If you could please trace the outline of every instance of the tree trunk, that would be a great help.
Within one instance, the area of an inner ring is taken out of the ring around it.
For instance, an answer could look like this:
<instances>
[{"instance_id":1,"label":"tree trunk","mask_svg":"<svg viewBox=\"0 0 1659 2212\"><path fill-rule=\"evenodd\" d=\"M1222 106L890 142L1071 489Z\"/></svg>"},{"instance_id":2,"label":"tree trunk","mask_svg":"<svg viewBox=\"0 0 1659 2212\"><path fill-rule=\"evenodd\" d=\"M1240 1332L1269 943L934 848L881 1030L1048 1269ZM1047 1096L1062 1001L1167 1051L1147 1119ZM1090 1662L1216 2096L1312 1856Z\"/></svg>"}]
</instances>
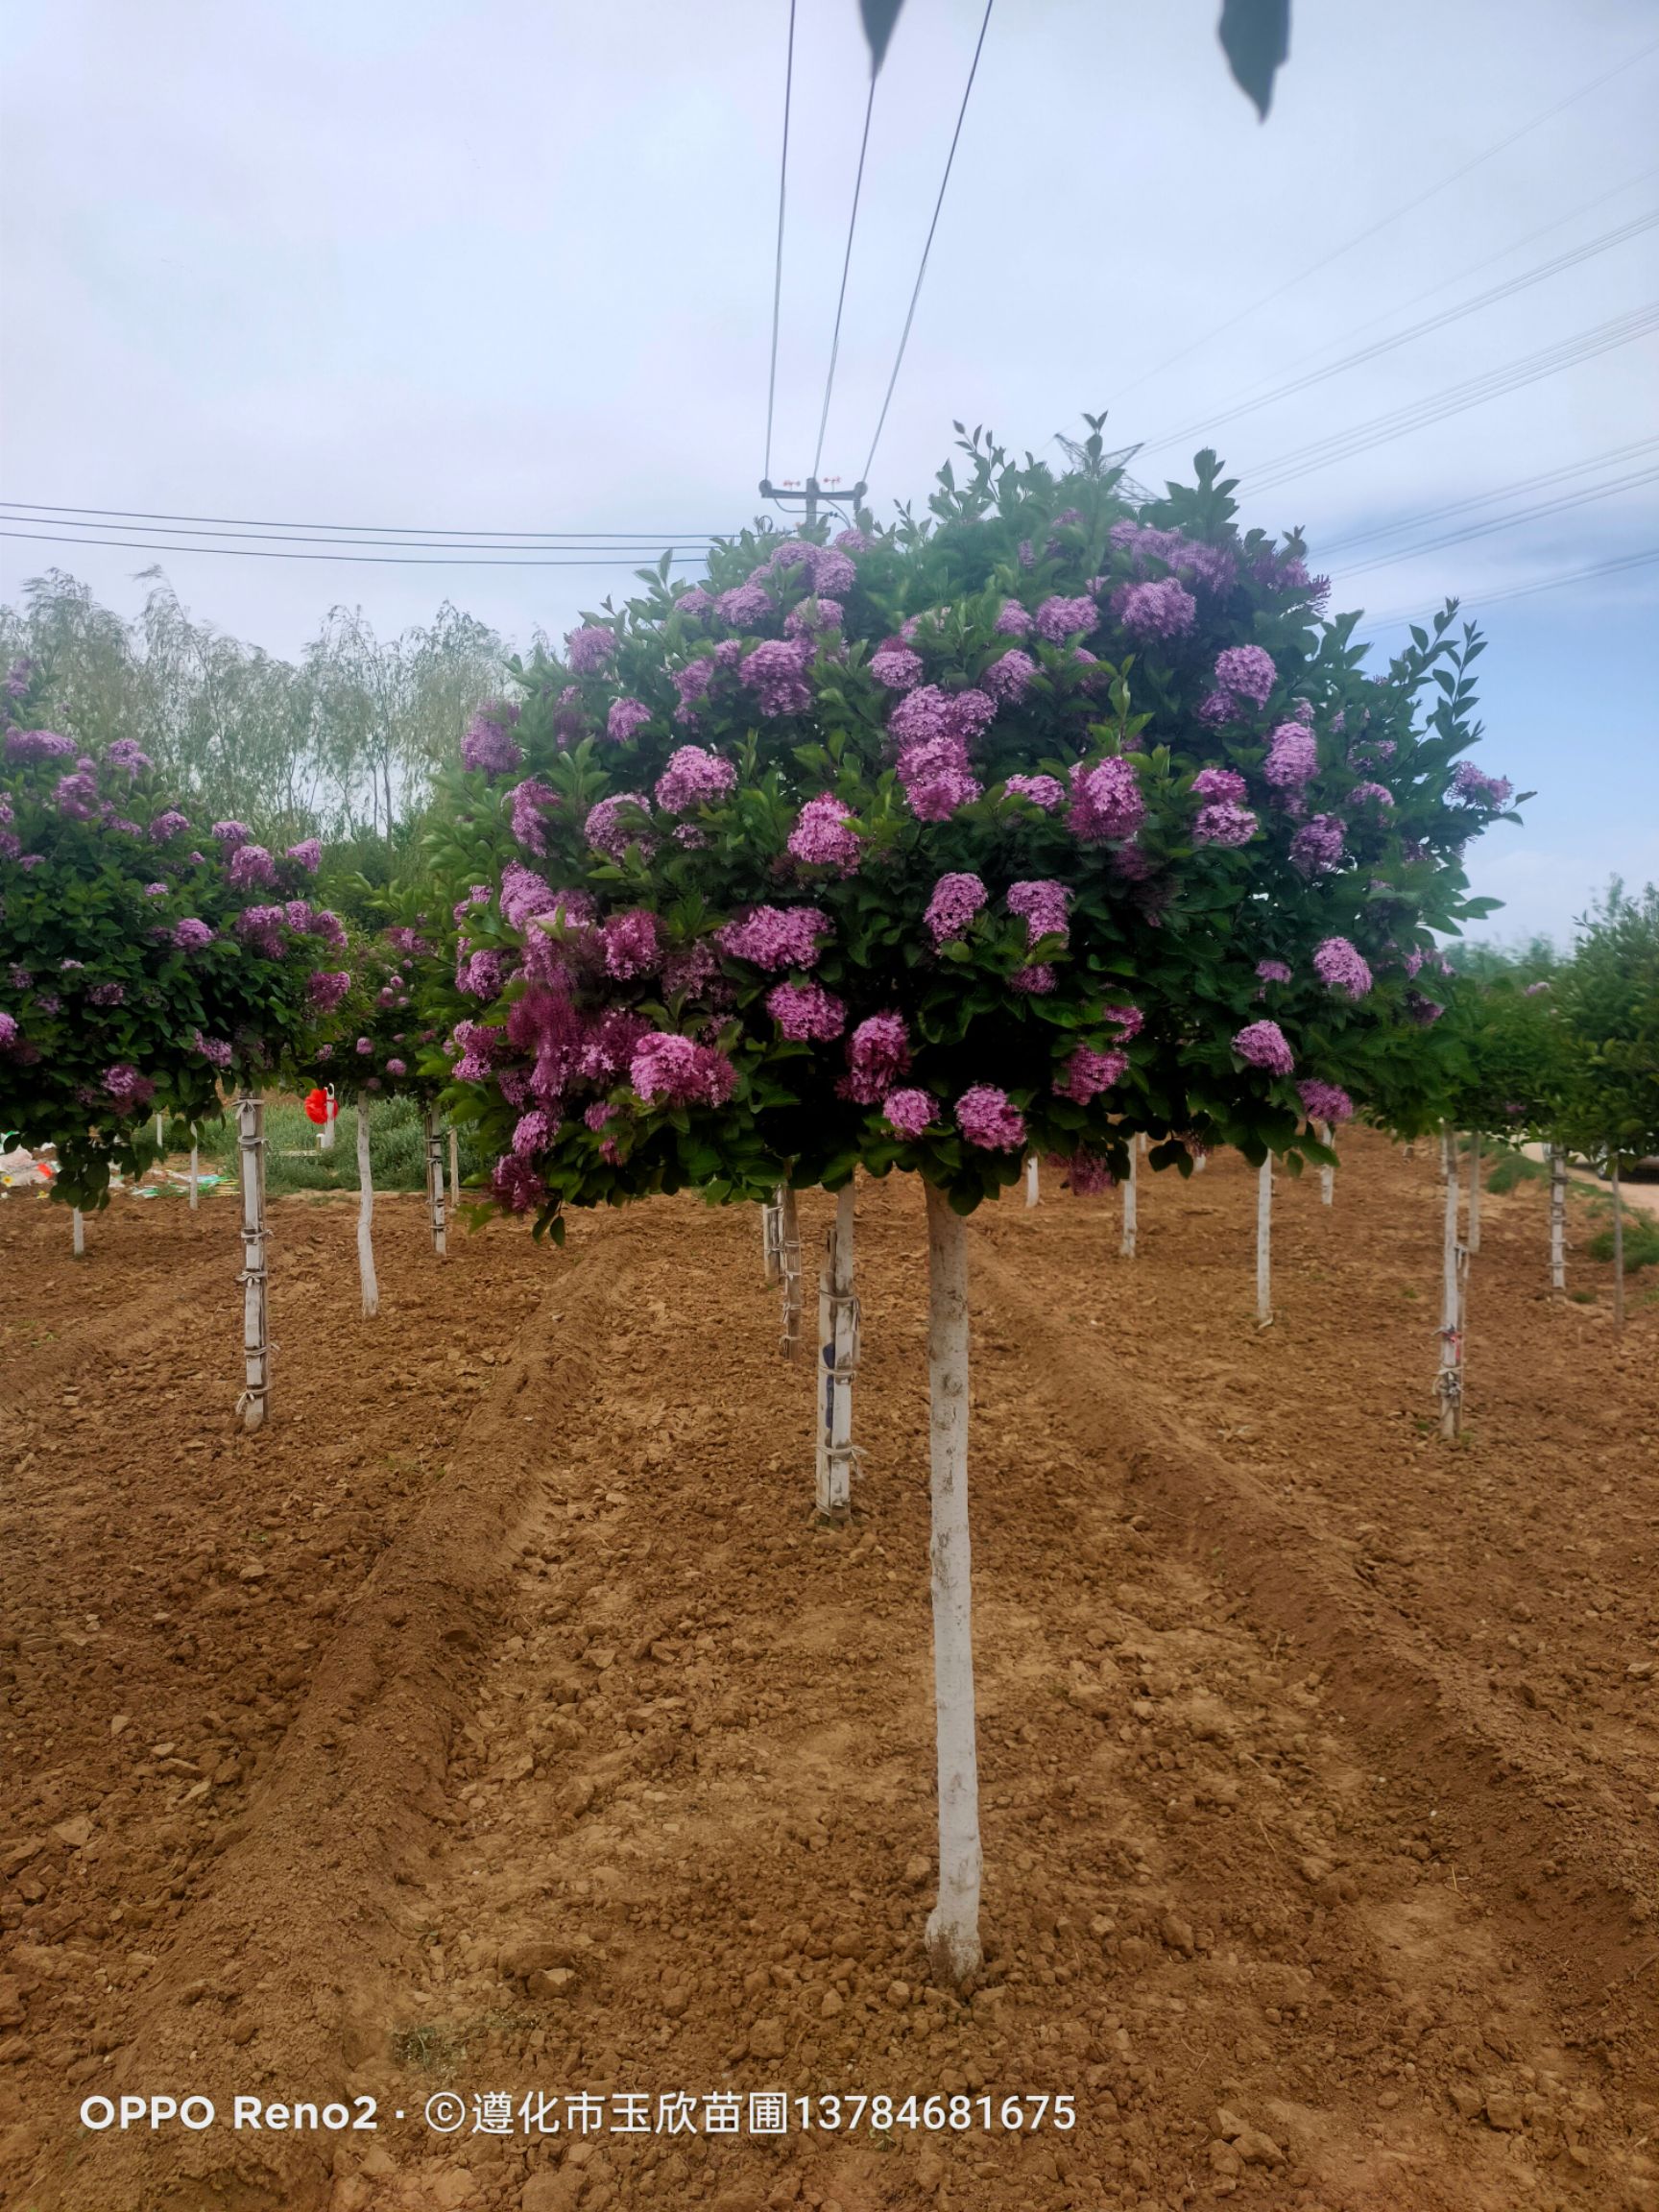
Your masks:
<instances>
[{"instance_id":1,"label":"tree trunk","mask_svg":"<svg viewBox=\"0 0 1659 2212\"><path fill-rule=\"evenodd\" d=\"M1470 1134L1469 1147L1470 1161L1470 1181L1466 1237L1467 1249L1471 1254L1478 1253L1480 1247L1480 1233L1479 1222L1481 1189L1480 1157L1480 1131L1475 1128Z\"/></svg>"},{"instance_id":2,"label":"tree trunk","mask_svg":"<svg viewBox=\"0 0 1659 2212\"><path fill-rule=\"evenodd\" d=\"M447 1133L449 1197L451 1212L458 1211L460 1200L460 1183L458 1132L451 1124Z\"/></svg>"},{"instance_id":3,"label":"tree trunk","mask_svg":"<svg viewBox=\"0 0 1659 2212\"><path fill-rule=\"evenodd\" d=\"M1613 1246L1614 1292L1613 1309L1615 1325L1623 1329L1625 1319L1623 1209L1619 1156L1613 1157L1611 1177L1613 1215L1612 1235Z\"/></svg>"},{"instance_id":4,"label":"tree trunk","mask_svg":"<svg viewBox=\"0 0 1659 2212\"><path fill-rule=\"evenodd\" d=\"M430 1225L433 1248L439 1256L446 1256L444 1142L435 1109L428 1109L425 1118L425 1138Z\"/></svg>"},{"instance_id":5,"label":"tree trunk","mask_svg":"<svg viewBox=\"0 0 1659 2212\"><path fill-rule=\"evenodd\" d=\"M319 1135L319 1149L331 1152L335 1146L337 1111L337 1102L331 1085L326 1094L325 1119Z\"/></svg>"},{"instance_id":6,"label":"tree trunk","mask_svg":"<svg viewBox=\"0 0 1659 2212\"><path fill-rule=\"evenodd\" d=\"M1443 1237L1442 1317L1439 1334L1441 1347L1437 1389L1441 1407L1440 1435L1447 1440L1455 1440L1460 1432L1463 1388L1463 1270L1467 1254L1458 1238L1459 1178L1455 1170L1446 1176ZM1448 1128L1442 1133L1442 1159L1454 1158L1452 1134Z\"/></svg>"},{"instance_id":7,"label":"tree trunk","mask_svg":"<svg viewBox=\"0 0 1659 2212\"><path fill-rule=\"evenodd\" d=\"M1025 1176L1025 1204L1028 1209L1036 1207L1040 1201L1038 1157L1034 1153L1027 1158Z\"/></svg>"},{"instance_id":8,"label":"tree trunk","mask_svg":"<svg viewBox=\"0 0 1659 2212\"><path fill-rule=\"evenodd\" d=\"M926 1187L929 1261L929 1410L931 1522L930 1557L935 1671L939 1834L939 1897L926 1925L926 1947L936 1975L958 1985L982 1964L978 1925L981 1863L978 1814L973 1649L968 1465L970 1332L965 1225L941 1190Z\"/></svg>"},{"instance_id":9,"label":"tree trunk","mask_svg":"<svg viewBox=\"0 0 1659 2212\"><path fill-rule=\"evenodd\" d=\"M1323 1205L1330 1207L1334 1202L1335 1169L1333 1166L1327 1165L1321 1167L1320 1176L1321 1199ZM1325 1122L1322 1126L1322 1141L1328 1148L1334 1149L1334 1124Z\"/></svg>"},{"instance_id":10,"label":"tree trunk","mask_svg":"<svg viewBox=\"0 0 1659 2212\"><path fill-rule=\"evenodd\" d=\"M1206 1170L1209 1155L1208 1150L1200 1148L1195 1153L1193 1161L1193 1173L1200 1173Z\"/></svg>"},{"instance_id":11,"label":"tree trunk","mask_svg":"<svg viewBox=\"0 0 1659 2212\"><path fill-rule=\"evenodd\" d=\"M844 1521L851 1509L854 1379L859 1357L859 1311L854 1290L854 1196L852 1183L837 1194L834 1223L829 1234L819 1281L819 1406L817 1446L817 1512L822 1519Z\"/></svg>"},{"instance_id":12,"label":"tree trunk","mask_svg":"<svg viewBox=\"0 0 1659 2212\"><path fill-rule=\"evenodd\" d=\"M357 1238L362 1310L364 1317L376 1317L380 1309L372 1236L373 1197L370 1139L370 1111L366 1097L359 1096L356 1107L356 1143L360 1189Z\"/></svg>"},{"instance_id":13,"label":"tree trunk","mask_svg":"<svg viewBox=\"0 0 1659 2212\"><path fill-rule=\"evenodd\" d=\"M779 1198L780 1217L780 1273L782 1289L782 1323L781 1347L783 1357L793 1358L798 1346L801 1327L803 1296L801 1248L796 1194L791 1185L780 1187Z\"/></svg>"},{"instance_id":14,"label":"tree trunk","mask_svg":"<svg viewBox=\"0 0 1659 2212\"><path fill-rule=\"evenodd\" d=\"M1129 1150L1129 1169L1122 1186L1122 1211L1119 1255L1132 1259L1136 1256L1138 1222L1138 1147L1132 1139Z\"/></svg>"},{"instance_id":15,"label":"tree trunk","mask_svg":"<svg viewBox=\"0 0 1659 2212\"><path fill-rule=\"evenodd\" d=\"M200 1179L199 1142L194 1141L191 1146L188 1190L189 1211L199 1211Z\"/></svg>"},{"instance_id":16,"label":"tree trunk","mask_svg":"<svg viewBox=\"0 0 1659 2212\"><path fill-rule=\"evenodd\" d=\"M1455 1136L1448 1124L1442 1124L1439 1156L1439 1178L1443 1183L1456 1180L1455 1150Z\"/></svg>"},{"instance_id":17,"label":"tree trunk","mask_svg":"<svg viewBox=\"0 0 1659 2212\"><path fill-rule=\"evenodd\" d=\"M1265 1327L1272 1322L1271 1283L1272 1157L1269 1152L1259 1170L1256 1254L1256 1316L1259 1327Z\"/></svg>"},{"instance_id":18,"label":"tree trunk","mask_svg":"<svg viewBox=\"0 0 1659 2212\"><path fill-rule=\"evenodd\" d=\"M246 1431L252 1432L263 1427L268 1407L271 1357L269 1336L268 1270L266 1240L264 1109L262 1099L245 1093L236 1099L242 1216L245 1382L236 1407Z\"/></svg>"},{"instance_id":19,"label":"tree trunk","mask_svg":"<svg viewBox=\"0 0 1659 2212\"><path fill-rule=\"evenodd\" d=\"M83 1213L78 1207L72 1210L72 1255L77 1258L84 1257L84 1225Z\"/></svg>"},{"instance_id":20,"label":"tree trunk","mask_svg":"<svg viewBox=\"0 0 1659 2212\"><path fill-rule=\"evenodd\" d=\"M1550 1242L1551 1289L1558 1293L1566 1290L1566 1202L1567 1181L1565 1148L1557 1142L1550 1147L1551 1185L1550 1197Z\"/></svg>"},{"instance_id":21,"label":"tree trunk","mask_svg":"<svg viewBox=\"0 0 1659 2212\"><path fill-rule=\"evenodd\" d=\"M761 1202L761 1218L763 1279L768 1287L776 1287L782 1282L782 1187L779 1186L770 1200Z\"/></svg>"}]
</instances>

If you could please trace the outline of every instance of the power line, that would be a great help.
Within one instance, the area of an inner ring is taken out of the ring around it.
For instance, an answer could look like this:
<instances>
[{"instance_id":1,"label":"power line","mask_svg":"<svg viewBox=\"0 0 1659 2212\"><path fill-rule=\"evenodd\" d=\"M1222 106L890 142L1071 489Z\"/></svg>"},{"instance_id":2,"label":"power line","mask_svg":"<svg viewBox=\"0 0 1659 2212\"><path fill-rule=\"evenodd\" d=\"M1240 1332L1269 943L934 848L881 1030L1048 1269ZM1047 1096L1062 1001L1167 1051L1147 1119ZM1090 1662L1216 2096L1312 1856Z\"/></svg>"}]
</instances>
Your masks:
<instances>
[{"instance_id":1,"label":"power line","mask_svg":"<svg viewBox=\"0 0 1659 2212\"><path fill-rule=\"evenodd\" d=\"M709 543L668 533L634 543L609 538L567 540L549 544L541 540L493 537L478 540L458 539L448 543L410 537L320 536L265 525L251 525L245 528L192 528L188 535L212 539L247 540L256 543L312 543L329 546L385 548L395 551L473 552L488 553L521 552L594 553L637 555L660 550L665 541L707 553ZM72 510L12 511L15 503L0 502L5 520L43 527L61 527L81 530L108 527L105 524L74 520ZM128 524L148 539L164 535L172 525L132 521Z\"/></svg>"},{"instance_id":2,"label":"power line","mask_svg":"<svg viewBox=\"0 0 1659 2212\"><path fill-rule=\"evenodd\" d=\"M67 545L104 546L145 551L372 565L524 567L623 567L637 570L644 557L644 548L634 556L577 558L560 557L518 559L482 557L472 554L441 554L402 555L376 553L283 551L270 545L186 544L94 536L70 537L0 526L0 538ZM681 553L667 547L675 564L704 557L701 549Z\"/></svg>"},{"instance_id":3,"label":"power line","mask_svg":"<svg viewBox=\"0 0 1659 2212\"><path fill-rule=\"evenodd\" d=\"M564 548L595 545L624 549L633 543L659 547L666 542L683 543L712 541L732 533L674 530L634 531L590 530L553 532L357 524L197 516L156 511L113 510L0 499L0 509L22 520L55 520L75 517L94 517L98 524L119 520L137 526L151 522L208 527L221 524L253 532L311 531L340 534L352 541L381 542L407 540L418 542L456 540L508 541Z\"/></svg>"},{"instance_id":4,"label":"power line","mask_svg":"<svg viewBox=\"0 0 1659 2212\"><path fill-rule=\"evenodd\" d=\"M1639 338L1659 325L1659 301L1651 301L1572 338L1401 408L1273 458L1251 475L1252 489L1261 493L1358 454Z\"/></svg>"},{"instance_id":5,"label":"power line","mask_svg":"<svg viewBox=\"0 0 1659 2212\"><path fill-rule=\"evenodd\" d=\"M1563 588L1659 562L1659 545L1580 568L1557 573L1497 592L1479 594L1480 606L1489 606ZM1438 612L1442 601L1431 608L1417 607L1393 610L1367 617L1368 625L1418 619Z\"/></svg>"},{"instance_id":6,"label":"power line","mask_svg":"<svg viewBox=\"0 0 1659 2212\"><path fill-rule=\"evenodd\" d=\"M991 16L994 0L988 0L946 161L939 191L928 228L893 369L861 477L868 479L902 364L964 122Z\"/></svg>"},{"instance_id":7,"label":"power line","mask_svg":"<svg viewBox=\"0 0 1659 2212\"><path fill-rule=\"evenodd\" d=\"M764 479L771 479L770 459L774 425L785 220L786 172L792 95L793 53L796 23L796 0L790 0L779 192L779 206L765 443Z\"/></svg>"},{"instance_id":8,"label":"power line","mask_svg":"<svg viewBox=\"0 0 1659 2212\"><path fill-rule=\"evenodd\" d=\"M1518 128L1409 202L1398 207L1182 349L1159 362L1111 396L1112 403L1213 341L1417 208L1617 76L1623 75L1659 50L1659 40L1654 40Z\"/></svg>"},{"instance_id":9,"label":"power line","mask_svg":"<svg viewBox=\"0 0 1659 2212\"><path fill-rule=\"evenodd\" d=\"M1579 507L1659 479L1659 467L1629 472L1603 485L1585 488L1486 521L1477 523L1382 554L1344 568L1344 576L1359 574L1513 527L1556 513Z\"/></svg>"},{"instance_id":10,"label":"power line","mask_svg":"<svg viewBox=\"0 0 1659 2212\"><path fill-rule=\"evenodd\" d=\"M1369 527L1341 538L1322 541L1319 548L1321 561L1340 552L1490 504L1504 497L1533 491L1652 450L1659 443L1659 437L1652 437L1605 451L1599 455L1527 477L1397 520Z\"/></svg>"},{"instance_id":11,"label":"power line","mask_svg":"<svg viewBox=\"0 0 1659 2212\"><path fill-rule=\"evenodd\" d=\"M824 446L837 361L844 307L871 125L878 75L873 71L869 89L852 205L819 430L811 474L813 481L818 478Z\"/></svg>"},{"instance_id":12,"label":"power line","mask_svg":"<svg viewBox=\"0 0 1659 2212\"><path fill-rule=\"evenodd\" d=\"M1655 209L1536 266L1467 301L1456 303L1397 332L1222 411L1203 417L1147 444L1153 449L1238 419L1373 360L1504 300L1658 226L1659 209Z\"/></svg>"}]
</instances>

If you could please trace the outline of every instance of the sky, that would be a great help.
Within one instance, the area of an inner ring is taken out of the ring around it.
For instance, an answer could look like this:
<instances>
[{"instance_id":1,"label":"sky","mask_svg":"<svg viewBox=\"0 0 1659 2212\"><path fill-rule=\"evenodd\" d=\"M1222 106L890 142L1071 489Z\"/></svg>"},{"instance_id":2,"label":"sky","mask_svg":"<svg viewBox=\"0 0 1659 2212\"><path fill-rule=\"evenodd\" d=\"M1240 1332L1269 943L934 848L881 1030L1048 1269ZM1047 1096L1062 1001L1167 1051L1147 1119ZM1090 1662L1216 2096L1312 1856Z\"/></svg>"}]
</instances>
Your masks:
<instances>
[{"instance_id":1,"label":"sky","mask_svg":"<svg viewBox=\"0 0 1659 2212\"><path fill-rule=\"evenodd\" d=\"M1214 36L1214 0L996 0L910 345L870 478L875 511L924 500L959 418L1041 455L1102 406L1139 478L1157 487L1213 442L1238 477L1244 525L1306 528L1312 559L1385 654L1407 619L1455 591L1484 627L1482 764L1539 795L1471 854L1475 889L1506 902L1485 935L1564 934L1607 878L1659 878L1659 759L1652 680L1659 562L1530 589L1659 546L1659 23L1649 0L1293 0L1292 49L1265 126L1231 81ZM299 0L227 9L217 0L0 0L0 500L231 518L478 531L701 533L739 526L760 509L788 0ZM361 606L383 633L426 620L446 597L520 641L628 589L631 566L370 565L1 539L0 598L55 563L131 614L154 557L195 615L279 654L294 654L335 602ZM983 12L981 0L907 0L876 97L822 470L852 482L869 451ZM868 79L855 0L799 0L772 476L805 477L816 444Z\"/></svg>"}]
</instances>

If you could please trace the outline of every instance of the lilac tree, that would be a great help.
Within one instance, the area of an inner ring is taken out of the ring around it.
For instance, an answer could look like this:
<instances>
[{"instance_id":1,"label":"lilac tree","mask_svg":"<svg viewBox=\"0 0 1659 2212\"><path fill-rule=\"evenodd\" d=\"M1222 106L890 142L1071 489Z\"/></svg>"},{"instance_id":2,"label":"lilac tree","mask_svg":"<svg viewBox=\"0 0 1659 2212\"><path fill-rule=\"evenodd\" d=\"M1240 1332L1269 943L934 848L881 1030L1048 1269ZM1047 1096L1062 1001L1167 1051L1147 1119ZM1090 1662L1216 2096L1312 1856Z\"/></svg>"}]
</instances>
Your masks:
<instances>
[{"instance_id":1,"label":"lilac tree","mask_svg":"<svg viewBox=\"0 0 1659 2212\"><path fill-rule=\"evenodd\" d=\"M1203 1148L1321 1158L1297 1084L1363 1067L1409 1021L1410 963L1471 908L1459 859L1474 815L1453 784L1470 731L1462 643L1427 636L1382 680L1363 677L1351 616L1328 622L1299 542L1242 531L1214 456L1198 456L1196 482L1131 513L1095 435L1067 478L968 436L923 519L844 530L830 544L753 532L716 549L701 585L650 576L641 597L589 618L557 659L517 667L520 700L472 723L433 839L433 862L455 885L473 961L492 959L451 1039L457 1101L495 1152L493 1201L558 1237L565 1210L697 1187L716 1202L764 1201L780 1183L844 1191L856 1170L915 1173L926 1190L929 1258L933 1603L939 1726L940 1891L927 1932L938 1970L959 1980L977 1965L978 1863L967 1498L967 1215L1015 1184L1035 1150L1078 1192L1125 1175L1142 1132L1151 1167L1188 1170ZM1417 700L1435 671L1450 672L1426 718Z\"/></svg>"}]
</instances>

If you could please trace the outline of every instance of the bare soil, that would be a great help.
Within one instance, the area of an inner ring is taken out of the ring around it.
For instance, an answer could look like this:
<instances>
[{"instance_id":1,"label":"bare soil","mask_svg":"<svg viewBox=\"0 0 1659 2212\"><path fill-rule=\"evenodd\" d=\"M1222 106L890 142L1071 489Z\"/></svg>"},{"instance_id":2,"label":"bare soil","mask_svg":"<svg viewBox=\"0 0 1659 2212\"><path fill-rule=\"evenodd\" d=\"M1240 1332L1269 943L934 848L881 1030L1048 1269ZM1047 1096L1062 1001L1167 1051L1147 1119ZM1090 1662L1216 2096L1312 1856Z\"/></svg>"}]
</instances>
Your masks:
<instances>
[{"instance_id":1,"label":"bare soil","mask_svg":"<svg viewBox=\"0 0 1659 2212\"><path fill-rule=\"evenodd\" d=\"M1549 1298L1544 1187L1485 1198L1471 1300L1469 1431L1450 1449L1432 1431L1440 1193L1433 1163L1356 1133L1328 1211L1313 1177L1276 1183L1276 1322L1254 1326L1254 1179L1240 1162L1142 1181L1138 1259L1118 1259L1115 1200L1003 1203L974 1223L974 1501L988 1958L976 1988L933 1987L920 1943L933 1874L923 1210L898 1179L859 1191L861 1474L848 1528L811 1526L810 1363L781 1360L755 1214L671 1201L575 1223L563 1254L498 1223L433 1258L417 1198L380 1203L381 1320L357 1317L350 1202L300 1196L274 1207L276 1401L262 1435L235 1431L238 1253L232 1202L123 1204L88 1223L86 1260L70 1260L67 1215L31 1196L0 1203L0 1463L8 1467L0 1680L8 1703L0 1818L0 2202L44 2212L620 2212L660 2207L1122 2212L1242 2202L1352 2212L1659 2208L1659 1311L1640 1295L1617 1335L1601 1271L1575 1262L1569 1300ZM233 2093L273 2101L376 2100L377 2131L231 2129ZM213 2097L213 2128L84 2128L84 2098ZM710 2131L707 2097L786 2093L784 2136ZM1003 2127L1004 2101L1073 2095L1074 2128ZM830 2129L827 2097L890 2096L890 2124ZM608 2098L606 2128L572 2132L566 2097ZM696 2131L663 2131L659 2099L695 2096ZM622 2096L649 2097L650 2133L615 2128ZM421 2118L442 2091L464 2100L453 2135ZM808 1193L802 1214L814 1250L830 1203ZM474 2126L505 2091L514 2131Z\"/></svg>"}]
</instances>

